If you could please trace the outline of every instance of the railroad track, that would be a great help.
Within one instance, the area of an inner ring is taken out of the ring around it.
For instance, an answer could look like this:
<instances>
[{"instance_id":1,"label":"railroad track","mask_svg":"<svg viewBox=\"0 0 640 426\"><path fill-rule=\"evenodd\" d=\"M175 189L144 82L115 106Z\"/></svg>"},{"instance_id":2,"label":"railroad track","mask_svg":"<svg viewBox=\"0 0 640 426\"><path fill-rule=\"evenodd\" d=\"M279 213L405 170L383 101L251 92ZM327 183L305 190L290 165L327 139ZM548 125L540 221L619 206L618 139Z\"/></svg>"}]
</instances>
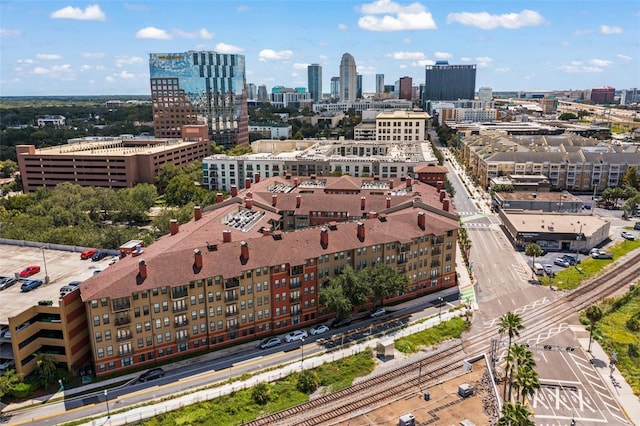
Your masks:
<instances>
[{"instance_id":1,"label":"railroad track","mask_svg":"<svg viewBox=\"0 0 640 426\"><path fill-rule=\"evenodd\" d=\"M261 417L247 424L254 426L280 424L308 426L320 424L344 415L380 405L384 401L399 398L411 389L421 385L429 386L449 373L459 368L463 359L489 352L489 341L496 336L497 326L465 338L464 346L459 345L431 354L420 361L398 368L363 381L348 388L321 397L282 411ZM539 310L525 312L522 316L525 327L520 336L520 340L532 337L584 309L596 300L608 297L640 276L640 252L633 255L624 262L624 269L617 265L564 296L552 301Z\"/></svg>"}]
</instances>

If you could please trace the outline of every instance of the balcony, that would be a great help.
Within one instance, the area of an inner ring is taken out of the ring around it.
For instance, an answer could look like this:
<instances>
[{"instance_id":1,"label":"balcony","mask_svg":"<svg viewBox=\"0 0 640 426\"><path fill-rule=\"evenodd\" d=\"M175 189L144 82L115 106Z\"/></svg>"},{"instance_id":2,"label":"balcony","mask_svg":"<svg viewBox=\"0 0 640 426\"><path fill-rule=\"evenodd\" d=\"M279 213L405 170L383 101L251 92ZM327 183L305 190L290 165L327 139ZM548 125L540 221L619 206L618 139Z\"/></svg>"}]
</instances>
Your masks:
<instances>
[{"instance_id":1,"label":"balcony","mask_svg":"<svg viewBox=\"0 0 640 426\"><path fill-rule=\"evenodd\" d=\"M187 327L189 324L189 320L185 320L185 321L178 322L174 322L174 328L178 328Z\"/></svg>"},{"instance_id":2,"label":"balcony","mask_svg":"<svg viewBox=\"0 0 640 426\"><path fill-rule=\"evenodd\" d=\"M130 351L120 351L118 354L119 357L121 358L133 356L134 352L133 350L128 350Z\"/></svg>"},{"instance_id":3,"label":"balcony","mask_svg":"<svg viewBox=\"0 0 640 426\"><path fill-rule=\"evenodd\" d=\"M234 331L239 329L239 324L232 324L234 325L229 325L226 327L226 331Z\"/></svg>"},{"instance_id":4,"label":"balcony","mask_svg":"<svg viewBox=\"0 0 640 426\"><path fill-rule=\"evenodd\" d=\"M301 283L300 281L291 281L289 287L292 289L300 288L302 284Z\"/></svg>"},{"instance_id":5,"label":"balcony","mask_svg":"<svg viewBox=\"0 0 640 426\"><path fill-rule=\"evenodd\" d=\"M176 336L176 342L181 342L188 341L189 339L189 335L187 334L185 335Z\"/></svg>"},{"instance_id":6,"label":"balcony","mask_svg":"<svg viewBox=\"0 0 640 426\"><path fill-rule=\"evenodd\" d=\"M129 324L131 323L131 318L129 317L119 317L114 320L115 325L118 326Z\"/></svg>"},{"instance_id":7,"label":"balcony","mask_svg":"<svg viewBox=\"0 0 640 426\"><path fill-rule=\"evenodd\" d=\"M301 296L297 296L295 297L290 297L290 302L293 303L300 302L301 298Z\"/></svg>"},{"instance_id":8,"label":"balcony","mask_svg":"<svg viewBox=\"0 0 640 426\"><path fill-rule=\"evenodd\" d=\"M133 339L132 338L132 334L130 333L125 335L120 335L117 337L117 341L119 342L129 340Z\"/></svg>"},{"instance_id":9,"label":"balcony","mask_svg":"<svg viewBox=\"0 0 640 426\"><path fill-rule=\"evenodd\" d=\"M441 249L439 248L434 248L433 250L432 248L431 255L433 256L437 256L441 254Z\"/></svg>"},{"instance_id":10,"label":"balcony","mask_svg":"<svg viewBox=\"0 0 640 426\"><path fill-rule=\"evenodd\" d=\"M240 298L239 297L237 294L233 294L231 295L226 295L225 298L225 302L231 302L236 301Z\"/></svg>"},{"instance_id":11,"label":"balcony","mask_svg":"<svg viewBox=\"0 0 640 426\"><path fill-rule=\"evenodd\" d=\"M115 312L130 309L131 306L130 303L118 303L120 304L113 303L113 311Z\"/></svg>"},{"instance_id":12,"label":"balcony","mask_svg":"<svg viewBox=\"0 0 640 426\"><path fill-rule=\"evenodd\" d=\"M225 312L225 317L231 317L238 316L239 314L239 312L237 311L229 311Z\"/></svg>"},{"instance_id":13,"label":"balcony","mask_svg":"<svg viewBox=\"0 0 640 426\"><path fill-rule=\"evenodd\" d=\"M173 313L175 313L184 312L188 310L188 308L185 304L184 306L174 306L173 309Z\"/></svg>"}]
</instances>

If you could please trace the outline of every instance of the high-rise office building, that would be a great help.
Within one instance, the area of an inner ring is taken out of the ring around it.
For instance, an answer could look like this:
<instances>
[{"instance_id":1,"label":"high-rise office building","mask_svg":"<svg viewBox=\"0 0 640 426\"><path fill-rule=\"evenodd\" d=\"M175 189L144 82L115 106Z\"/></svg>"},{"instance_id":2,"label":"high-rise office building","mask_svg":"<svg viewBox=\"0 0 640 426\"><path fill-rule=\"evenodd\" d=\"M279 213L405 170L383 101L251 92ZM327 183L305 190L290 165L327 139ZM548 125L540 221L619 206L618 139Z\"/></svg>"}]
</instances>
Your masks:
<instances>
[{"instance_id":1,"label":"high-rise office building","mask_svg":"<svg viewBox=\"0 0 640 426\"><path fill-rule=\"evenodd\" d=\"M235 54L221 54L211 51L190 51L181 53L153 53L149 55L150 78L154 132L156 137L181 137L181 124L202 124L207 125L210 138L218 144L228 148L238 145L245 145L249 143L247 101L245 85L245 56Z\"/></svg>"},{"instance_id":2,"label":"high-rise office building","mask_svg":"<svg viewBox=\"0 0 640 426\"><path fill-rule=\"evenodd\" d=\"M335 100L339 99L340 95L340 77L332 77L331 80L331 98Z\"/></svg>"},{"instance_id":3,"label":"high-rise office building","mask_svg":"<svg viewBox=\"0 0 640 426\"><path fill-rule=\"evenodd\" d=\"M490 102L493 100L492 89L491 87L480 87L478 91L478 100L486 102Z\"/></svg>"},{"instance_id":4,"label":"high-rise office building","mask_svg":"<svg viewBox=\"0 0 640 426\"><path fill-rule=\"evenodd\" d=\"M257 94L257 98L259 102L265 102L269 101L269 97L266 85L262 84L263 85L258 86Z\"/></svg>"},{"instance_id":5,"label":"high-rise office building","mask_svg":"<svg viewBox=\"0 0 640 426\"><path fill-rule=\"evenodd\" d=\"M355 101L357 88L356 66L355 59L349 53L345 53L342 57L340 65L340 100L343 102L351 102Z\"/></svg>"},{"instance_id":6,"label":"high-rise office building","mask_svg":"<svg viewBox=\"0 0 640 426\"><path fill-rule=\"evenodd\" d=\"M362 99L363 97L363 76L360 74L356 74L356 99Z\"/></svg>"},{"instance_id":7,"label":"high-rise office building","mask_svg":"<svg viewBox=\"0 0 640 426\"><path fill-rule=\"evenodd\" d=\"M423 92L423 101L429 101L467 99L473 100L475 96L476 65L449 65L447 61L437 61L435 65L426 65L425 84Z\"/></svg>"},{"instance_id":8,"label":"high-rise office building","mask_svg":"<svg viewBox=\"0 0 640 426\"><path fill-rule=\"evenodd\" d=\"M256 100L257 98L257 89L255 84L253 83L248 83L247 86L247 99L250 100Z\"/></svg>"},{"instance_id":9,"label":"high-rise office building","mask_svg":"<svg viewBox=\"0 0 640 426\"><path fill-rule=\"evenodd\" d=\"M308 66L308 90L311 94L313 101L317 103L322 100L322 67L318 64L312 64Z\"/></svg>"},{"instance_id":10,"label":"high-rise office building","mask_svg":"<svg viewBox=\"0 0 640 426\"><path fill-rule=\"evenodd\" d=\"M376 95L381 95L384 91L384 74L376 74Z\"/></svg>"},{"instance_id":11,"label":"high-rise office building","mask_svg":"<svg viewBox=\"0 0 640 426\"><path fill-rule=\"evenodd\" d=\"M407 76L400 78L399 85L399 99L412 100L412 78Z\"/></svg>"}]
</instances>

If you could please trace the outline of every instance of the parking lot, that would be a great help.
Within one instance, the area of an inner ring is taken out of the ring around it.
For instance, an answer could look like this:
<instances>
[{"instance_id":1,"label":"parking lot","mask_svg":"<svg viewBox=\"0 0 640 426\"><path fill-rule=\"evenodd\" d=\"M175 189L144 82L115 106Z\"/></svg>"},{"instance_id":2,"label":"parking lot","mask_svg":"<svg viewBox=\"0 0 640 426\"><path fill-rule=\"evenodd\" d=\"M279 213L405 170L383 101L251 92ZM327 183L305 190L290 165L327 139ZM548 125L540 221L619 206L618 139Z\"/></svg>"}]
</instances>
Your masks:
<instances>
[{"instance_id":1,"label":"parking lot","mask_svg":"<svg viewBox=\"0 0 640 426\"><path fill-rule=\"evenodd\" d=\"M10 277L18 274L28 266L40 266L40 271L27 278L19 278L16 284L0 292L0 327L8 325L8 318L16 315L41 301L51 301L53 305L58 305L60 288L72 281L82 281L92 276L95 271L107 268L113 256L108 256L99 261L81 260L79 251L77 252L8 245L0 245L0 276ZM21 285L23 281L30 279L42 280L43 285L29 292L21 292ZM45 276L49 276L49 282L45 283Z\"/></svg>"}]
</instances>

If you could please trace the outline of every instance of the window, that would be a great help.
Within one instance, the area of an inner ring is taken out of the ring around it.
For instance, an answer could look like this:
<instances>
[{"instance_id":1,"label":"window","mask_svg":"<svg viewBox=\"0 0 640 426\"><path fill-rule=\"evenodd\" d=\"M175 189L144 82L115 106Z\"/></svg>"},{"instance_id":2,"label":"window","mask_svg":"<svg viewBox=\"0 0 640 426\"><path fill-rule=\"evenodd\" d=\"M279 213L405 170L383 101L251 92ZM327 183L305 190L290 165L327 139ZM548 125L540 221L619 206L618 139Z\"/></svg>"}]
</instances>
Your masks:
<instances>
[{"instance_id":1,"label":"window","mask_svg":"<svg viewBox=\"0 0 640 426\"><path fill-rule=\"evenodd\" d=\"M108 347L107 345L106 351L107 349L107 354L108 356L112 356L113 354L113 346L109 345Z\"/></svg>"},{"instance_id":2,"label":"window","mask_svg":"<svg viewBox=\"0 0 640 426\"><path fill-rule=\"evenodd\" d=\"M109 315L107 314L103 314L103 324L109 324L110 320L109 319Z\"/></svg>"},{"instance_id":3,"label":"window","mask_svg":"<svg viewBox=\"0 0 640 426\"><path fill-rule=\"evenodd\" d=\"M98 316L94 316L93 319L94 326L99 326L100 324L100 317Z\"/></svg>"},{"instance_id":4,"label":"window","mask_svg":"<svg viewBox=\"0 0 640 426\"><path fill-rule=\"evenodd\" d=\"M95 335L95 341L97 342L101 342L102 340L102 333L100 332L96 332Z\"/></svg>"},{"instance_id":5,"label":"window","mask_svg":"<svg viewBox=\"0 0 640 426\"><path fill-rule=\"evenodd\" d=\"M104 334L105 340L111 340L111 330L105 330Z\"/></svg>"},{"instance_id":6,"label":"window","mask_svg":"<svg viewBox=\"0 0 640 426\"><path fill-rule=\"evenodd\" d=\"M104 357L104 349L102 348L98 348L97 350L97 354L98 358L100 358Z\"/></svg>"}]
</instances>

